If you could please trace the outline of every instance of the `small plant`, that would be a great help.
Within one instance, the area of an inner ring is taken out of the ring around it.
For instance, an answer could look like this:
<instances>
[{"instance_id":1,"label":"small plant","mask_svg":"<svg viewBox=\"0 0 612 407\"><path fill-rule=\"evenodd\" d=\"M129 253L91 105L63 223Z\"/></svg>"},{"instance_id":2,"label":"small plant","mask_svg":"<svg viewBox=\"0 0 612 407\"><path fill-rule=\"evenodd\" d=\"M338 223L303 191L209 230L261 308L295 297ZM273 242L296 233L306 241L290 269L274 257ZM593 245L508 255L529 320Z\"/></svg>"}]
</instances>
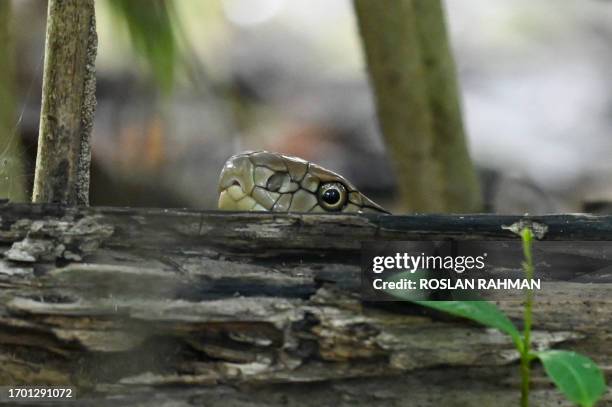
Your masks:
<instances>
[{"instance_id":1,"label":"small plant","mask_svg":"<svg viewBox=\"0 0 612 407\"><path fill-rule=\"evenodd\" d=\"M533 351L531 347L531 335L533 298L534 294L532 290L527 290L525 296L524 319L524 328L522 334L504 313L492 303L487 301L426 301L410 299L410 294L402 295L402 292L390 291L392 295L421 305L457 316L466 318L487 326L495 328L509 335L520 355L521 393L521 407L527 407L529 402L531 362L537 358L542 364L547 374L560 391L572 402L583 407L592 407L606 390L606 385L602 371L591 359L585 356L571 351L557 350ZM534 275L534 268L532 252L533 236L531 229L526 228L521 231L524 259L522 265L527 279L532 279Z\"/></svg>"}]
</instances>

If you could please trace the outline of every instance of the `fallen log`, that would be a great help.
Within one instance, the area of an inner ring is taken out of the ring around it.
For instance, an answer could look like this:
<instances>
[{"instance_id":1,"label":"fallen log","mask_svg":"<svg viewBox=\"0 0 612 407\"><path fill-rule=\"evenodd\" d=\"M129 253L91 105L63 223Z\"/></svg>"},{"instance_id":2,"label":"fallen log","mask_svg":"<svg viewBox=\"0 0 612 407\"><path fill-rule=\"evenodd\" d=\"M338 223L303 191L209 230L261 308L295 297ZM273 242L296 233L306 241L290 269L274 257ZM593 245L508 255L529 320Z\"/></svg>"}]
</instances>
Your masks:
<instances>
[{"instance_id":1,"label":"fallen log","mask_svg":"<svg viewBox=\"0 0 612 407\"><path fill-rule=\"evenodd\" d=\"M531 217L482 215L444 216L329 215L258 213L227 213L185 210L110 208L85 208L4 203L0 209L0 386L27 384L76 386L80 406L298 405L417 405L421 406L518 405L518 356L509 339L496 331L404 303L363 303L359 297L360 242L378 240L514 240L519 227L530 224L543 240L612 241L612 216L560 215ZM610 283L584 286L580 296L539 296L535 307L534 342L537 348L561 347L577 350L592 357L610 378L612 371L612 311ZM569 405L536 366L532 402L537 406ZM498 304L518 323L522 312L520 303L504 302ZM612 405L610 391L600 405ZM587 258L594 253L574 253Z\"/></svg>"}]
</instances>

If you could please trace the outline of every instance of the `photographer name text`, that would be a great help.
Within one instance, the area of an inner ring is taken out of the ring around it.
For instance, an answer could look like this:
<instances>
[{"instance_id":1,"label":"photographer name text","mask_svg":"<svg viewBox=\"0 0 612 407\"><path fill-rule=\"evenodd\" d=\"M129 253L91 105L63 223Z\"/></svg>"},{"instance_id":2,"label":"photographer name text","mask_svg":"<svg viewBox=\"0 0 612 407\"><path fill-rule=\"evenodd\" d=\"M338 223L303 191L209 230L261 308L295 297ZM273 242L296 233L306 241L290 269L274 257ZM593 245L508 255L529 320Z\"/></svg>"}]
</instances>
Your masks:
<instances>
[{"instance_id":1,"label":"photographer name text","mask_svg":"<svg viewBox=\"0 0 612 407\"><path fill-rule=\"evenodd\" d=\"M485 278L465 279L446 279L422 278L417 281L411 279L403 278L396 281L385 281L382 279L374 279L372 282L374 289L379 290L522 290L526 289L533 290L541 290L541 279L490 279Z\"/></svg>"}]
</instances>

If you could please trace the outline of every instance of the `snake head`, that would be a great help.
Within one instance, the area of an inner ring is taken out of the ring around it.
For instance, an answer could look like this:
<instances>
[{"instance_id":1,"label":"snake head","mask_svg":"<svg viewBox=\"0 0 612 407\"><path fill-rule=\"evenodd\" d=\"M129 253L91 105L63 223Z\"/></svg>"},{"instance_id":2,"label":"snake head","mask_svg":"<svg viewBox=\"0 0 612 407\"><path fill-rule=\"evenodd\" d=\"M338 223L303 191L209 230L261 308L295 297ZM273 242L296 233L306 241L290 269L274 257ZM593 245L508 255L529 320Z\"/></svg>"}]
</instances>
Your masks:
<instances>
[{"instance_id":1,"label":"snake head","mask_svg":"<svg viewBox=\"0 0 612 407\"><path fill-rule=\"evenodd\" d=\"M389 213L357 190L354 185L338 174L302 159L264 151L238 153L227 160L221 172L219 182L219 197L218 208L224 210L251 211L302 212Z\"/></svg>"}]
</instances>

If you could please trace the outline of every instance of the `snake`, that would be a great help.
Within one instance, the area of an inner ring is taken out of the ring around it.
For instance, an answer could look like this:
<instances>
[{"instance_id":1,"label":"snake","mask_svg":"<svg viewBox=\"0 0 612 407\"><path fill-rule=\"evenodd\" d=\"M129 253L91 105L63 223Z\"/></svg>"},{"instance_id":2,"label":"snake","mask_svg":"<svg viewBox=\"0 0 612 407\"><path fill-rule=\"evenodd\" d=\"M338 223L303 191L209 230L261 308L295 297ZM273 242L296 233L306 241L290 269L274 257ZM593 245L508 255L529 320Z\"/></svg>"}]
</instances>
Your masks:
<instances>
[{"instance_id":1,"label":"snake","mask_svg":"<svg viewBox=\"0 0 612 407\"><path fill-rule=\"evenodd\" d=\"M310 213L367 213L390 214L387 210L365 196L350 182L342 176L318 165L300 158L267 151L248 151L231 156L225 163L221 171L218 185L219 193L218 206L219 210L240 211L300 212Z\"/></svg>"}]
</instances>

